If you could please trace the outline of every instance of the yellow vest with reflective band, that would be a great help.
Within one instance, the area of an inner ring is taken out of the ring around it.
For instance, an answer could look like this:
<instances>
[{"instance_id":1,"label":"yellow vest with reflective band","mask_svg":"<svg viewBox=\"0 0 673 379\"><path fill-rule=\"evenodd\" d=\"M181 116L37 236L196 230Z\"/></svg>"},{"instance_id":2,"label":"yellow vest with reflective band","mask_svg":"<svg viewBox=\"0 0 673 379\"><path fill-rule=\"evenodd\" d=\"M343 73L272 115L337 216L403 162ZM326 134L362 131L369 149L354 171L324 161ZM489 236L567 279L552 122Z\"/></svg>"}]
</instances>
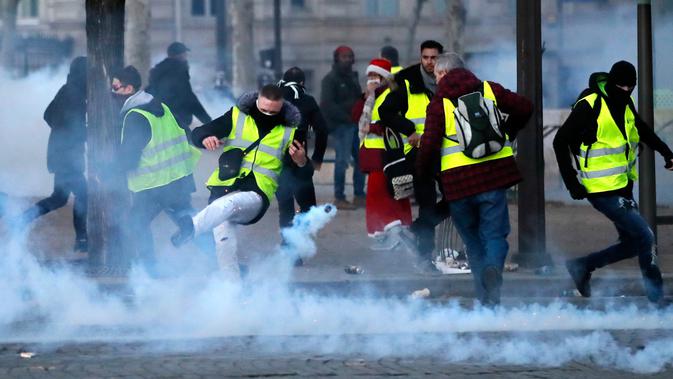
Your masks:
<instances>
[{"instance_id":1,"label":"yellow vest with reflective band","mask_svg":"<svg viewBox=\"0 0 673 379\"><path fill-rule=\"evenodd\" d=\"M258 186L271 202L278 186L278 179L283 166L283 157L293 139L295 128L277 125L262 139L256 149L252 150L244 156L238 176L223 181L219 179L219 167L214 171L206 183L209 186L232 186L237 179L252 173ZM232 128L229 135L224 142L223 152L233 149L245 150L260 137L254 119L234 106L232 110Z\"/></svg>"},{"instance_id":2,"label":"yellow vest with reflective band","mask_svg":"<svg viewBox=\"0 0 673 379\"><path fill-rule=\"evenodd\" d=\"M426 94L424 93L415 94L410 92L410 85L408 80L405 80L405 84L407 92L407 111L404 116L415 124L415 132L420 135L423 134L426 116L426 110L430 100ZM412 148L405 139L404 151L406 155Z\"/></svg>"},{"instance_id":3,"label":"yellow vest with reflective band","mask_svg":"<svg viewBox=\"0 0 673 379\"><path fill-rule=\"evenodd\" d=\"M368 133L365 137L361 142L360 146L368 149L385 149L384 141L382 136L374 133ZM390 89L388 88L377 97L373 106L372 111L372 115L371 124L376 123L380 121L380 118L378 110L382 103L383 103L390 92Z\"/></svg>"},{"instance_id":4,"label":"yellow vest with reflective band","mask_svg":"<svg viewBox=\"0 0 673 379\"><path fill-rule=\"evenodd\" d=\"M164 116L158 117L149 112L138 109L132 109L125 114L121 139L124 140L124 132L126 128L126 117L133 112L140 114L147 119L150 125L152 135L149 142L142 151L138 168L127 174L127 185L129 190L136 192L163 186L186 176L192 174L201 154L197 149L189 144L184 130L179 126L167 105L163 104Z\"/></svg>"},{"instance_id":5,"label":"yellow vest with reflective band","mask_svg":"<svg viewBox=\"0 0 673 379\"><path fill-rule=\"evenodd\" d=\"M493 160L500 159L513 156L513 151L508 138L505 145L499 152L482 158L476 159L470 158L463 154L463 150L459 143L447 138L456 139L455 117L454 115L455 105L448 99L444 97L443 103L445 118L445 137L443 140L441 151L441 171L446 171L458 167L471 165ZM485 81L483 83L483 97L492 100L496 106L497 101L489 83Z\"/></svg>"},{"instance_id":6,"label":"yellow vest with reflective band","mask_svg":"<svg viewBox=\"0 0 673 379\"><path fill-rule=\"evenodd\" d=\"M403 67L401 66L395 66L391 67L391 73L394 74L395 74L403 69Z\"/></svg>"},{"instance_id":7,"label":"yellow vest with reflective band","mask_svg":"<svg viewBox=\"0 0 673 379\"><path fill-rule=\"evenodd\" d=\"M630 180L636 181L638 177L636 165L638 143L640 139L635 123L635 117L629 105L625 107L624 122L626 138L622 134L614 120L604 99L600 97L601 107L597 121L598 127L596 135L597 141L589 146L582 144L577 158L580 166L580 174L581 180L588 193L604 192L624 188ZM593 108L599 95L594 93L583 98L578 101L586 101Z\"/></svg>"}]
</instances>

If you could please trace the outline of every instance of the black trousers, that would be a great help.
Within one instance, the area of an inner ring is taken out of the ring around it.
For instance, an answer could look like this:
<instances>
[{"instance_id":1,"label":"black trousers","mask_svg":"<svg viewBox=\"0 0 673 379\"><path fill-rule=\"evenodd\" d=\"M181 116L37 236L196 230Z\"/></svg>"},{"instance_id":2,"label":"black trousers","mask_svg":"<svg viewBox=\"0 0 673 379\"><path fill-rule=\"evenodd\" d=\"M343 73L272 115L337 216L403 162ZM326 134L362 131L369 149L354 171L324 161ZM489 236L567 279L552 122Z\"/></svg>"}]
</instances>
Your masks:
<instances>
[{"instance_id":1,"label":"black trousers","mask_svg":"<svg viewBox=\"0 0 673 379\"><path fill-rule=\"evenodd\" d=\"M311 207L316 205L316 199L315 190L312 179L314 169L312 165L309 161L306 166L302 168L293 170L287 167L282 170L279 180L279 186L276 193L279 207L279 223L281 228L292 226L292 221L295 215L295 199L302 213L307 212Z\"/></svg>"},{"instance_id":2,"label":"black trousers","mask_svg":"<svg viewBox=\"0 0 673 379\"><path fill-rule=\"evenodd\" d=\"M191 193L184 191L170 191L171 187L167 188L160 187L158 188L137 192L132 194L132 205L128 215L129 219L126 229L126 241L133 247L140 263L150 270L154 268L156 264L156 257L154 251L153 237L151 227L152 222L163 210L175 223L180 217L193 215L194 210L191 204Z\"/></svg>"},{"instance_id":3,"label":"black trousers","mask_svg":"<svg viewBox=\"0 0 673 379\"><path fill-rule=\"evenodd\" d=\"M87 185L85 177L83 173L60 173L56 172L54 178L54 188L52 194L48 197L39 201L35 205L24 212L23 217L24 222L29 222L52 211L65 206L71 193L74 195L73 219L73 224L77 240L87 240L86 222L87 216Z\"/></svg>"}]
</instances>

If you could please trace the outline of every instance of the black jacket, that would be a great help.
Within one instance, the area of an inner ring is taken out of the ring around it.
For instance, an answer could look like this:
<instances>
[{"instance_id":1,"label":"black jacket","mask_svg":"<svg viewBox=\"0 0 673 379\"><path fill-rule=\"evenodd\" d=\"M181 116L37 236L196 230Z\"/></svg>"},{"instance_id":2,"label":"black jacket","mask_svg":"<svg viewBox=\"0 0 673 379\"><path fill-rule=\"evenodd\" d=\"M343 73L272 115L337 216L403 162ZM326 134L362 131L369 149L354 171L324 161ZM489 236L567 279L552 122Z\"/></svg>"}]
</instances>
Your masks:
<instances>
[{"instance_id":1,"label":"black jacket","mask_svg":"<svg viewBox=\"0 0 673 379\"><path fill-rule=\"evenodd\" d=\"M568 118L557 132L553 142L553 146L562 178L566 187L572 193L582 187L577 175L577 171L573 165L574 160L573 156L577 154L582 143L590 144L596 141L597 125L597 112L585 100L576 104ZM590 76L589 83L589 88L583 91L578 100L592 93L596 93L605 100L612 115L624 115L626 106L631 106L635 115L635 124L640 137L640 141L659 153L669 162L673 157L673 153L669 148L640 117L636 112L632 103L628 102L613 101L604 90L607 80L608 73L595 73ZM607 192L588 194L589 198L616 195L632 198L633 184L630 180L625 188ZM622 117L613 117L621 132L625 134L624 121Z\"/></svg>"},{"instance_id":2,"label":"black jacket","mask_svg":"<svg viewBox=\"0 0 673 379\"><path fill-rule=\"evenodd\" d=\"M344 72L338 68L335 63L332 69L323 79L321 83L321 98L320 105L328 126L331 131L344 124L354 125L351 118L351 111L354 104L359 98L362 92L358 79L357 72L353 71Z\"/></svg>"},{"instance_id":3,"label":"black jacket","mask_svg":"<svg viewBox=\"0 0 673 379\"><path fill-rule=\"evenodd\" d=\"M211 118L193 92L190 82L189 68L187 62L172 58L166 58L155 66L150 72L149 83L146 91L156 97L170 108L180 126L188 131L192 120L192 114L203 123L211 122Z\"/></svg>"},{"instance_id":4,"label":"black jacket","mask_svg":"<svg viewBox=\"0 0 673 379\"><path fill-rule=\"evenodd\" d=\"M425 87L421 71L420 63L408 67L398 72L395 76L395 80L398 84L398 88L390 93L384 102L379 108L379 113L383 124L400 133L408 136L415 132L415 124L404 117L408 109L408 99L405 81L409 81L409 89L411 93L416 94L425 93L430 100L433 96L433 93Z\"/></svg>"},{"instance_id":5,"label":"black jacket","mask_svg":"<svg viewBox=\"0 0 673 379\"><path fill-rule=\"evenodd\" d=\"M327 144L328 132L326 122L319 107L314 98L306 93L304 87L294 82L281 82L285 100L293 104L299 111L301 115L301 122L295 133L295 140L303 143L307 141L309 130L312 129L316 137L314 150L310 160L320 163L322 163Z\"/></svg>"},{"instance_id":6,"label":"black jacket","mask_svg":"<svg viewBox=\"0 0 673 379\"><path fill-rule=\"evenodd\" d=\"M271 117L265 116L256 108L256 101L258 96L257 92L253 92L242 95L238 100L236 105L242 112L252 116L258 129L258 134L262 137L269 133L276 125L281 124L287 127L298 127L301 121L301 116L299 110L289 102L285 102L281 111L278 115ZM228 137L232 129L232 108L223 115L208 123L194 129L191 135L192 143L197 147L204 148L202 141L206 138L212 136L222 139ZM263 208L256 218L252 220L249 224L255 223L264 215L270 204L270 200L266 195L258 186L253 175L249 175L237 179L230 189L232 190L251 191L258 193L263 200ZM283 159L284 163L284 170L299 170L300 168L294 164L289 155L285 154ZM221 188L211 188L211 193L219 191L224 194L227 191L221 191ZM254 154L254 150L249 153Z\"/></svg>"},{"instance_id":7,"label":"black jacket","mask_svg":"<svg viewBox=\"0 0 673 379\"><path fill-rule=\"evenodd\" d=\"M138 167L143 150L151 140L152 134L151 126L147 118L136 112L132 112L128 113L130 109L139 109L150 113L158 117L162 117L165 113L160 101L154 97L147 103L132 107L128 110L124 112L125 118L125 123L122 142L119 151L119 157L117 161L117 167L124 172L132 171ZM169 189L177 195L187 192L188 193L196 191L192 174L159 188ZM153 191L158 189L154 188L145 191Z\"/></svg>"},{"instance_id":8,"label":"black jacket","mask_svg":"<svg viewBox=\"0 0 673 379\"><path fill-rule=\"evenodd\" d=\"M44 112L44 119L51 129L47 151L47 166L50 173L80 173L84 171L84 160L86 137L86 64L84 63L81 67L73 62L65 85L62 86Z\"/></svg>"}]
</instances>

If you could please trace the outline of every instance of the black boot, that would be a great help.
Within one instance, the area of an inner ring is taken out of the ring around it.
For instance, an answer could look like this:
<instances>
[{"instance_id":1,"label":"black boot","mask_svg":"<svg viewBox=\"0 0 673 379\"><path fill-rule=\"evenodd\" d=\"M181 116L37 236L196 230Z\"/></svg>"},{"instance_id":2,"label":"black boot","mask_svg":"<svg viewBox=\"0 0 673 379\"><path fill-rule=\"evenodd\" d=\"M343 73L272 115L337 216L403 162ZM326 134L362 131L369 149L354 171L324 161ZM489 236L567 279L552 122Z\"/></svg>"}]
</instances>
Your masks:
<instances>
[{"instance_id":1,"label":"black boot","mask_svg":"<svg viewBox=\"0 0 673 379\"><path fill-rule=\"evenodd\" d=\"M180 229L171 236L171 243L176 247L183 245L194 237L194 225L191 216L185 216L178 218L176 222L179 228Z\"/></svg>"},{"instance_id":2,"label":"black boot","mask_svg":"<svg viewBox=\"0 0 673 379\"><path fill-rule=\"evenodd\" d=\"M663 281L661 273L657 265L650 265L648 268L642 271L643 279L647 298L650 302L654 303L658 303L662 300L663 296Z\"/></svg>"},{"instance_id":3,"label":"black boot","mask_svg":"<svg viewBox=\"0 0 673 379\"><path fill-rule=\"evenodd\" d=\"M591 272L581 258L576 259L572 259L565 262L565 266L581 296L586 297L590 297L591 295L590 278L591 280Z\"/></svg>"},{"instance_id":4,"label":"black boot","mask_svg":"<svg viewBox=\"0 0 673 379\"><path fill-rule=\"evenodd\" d=\"M482 284L484 288L484 294L481 300L483 305L488 307L492 307L500 304L500 290L502 283L502 275L496 266L488 266L483 270L482 277Z\"/></svg>"}]
</instances>

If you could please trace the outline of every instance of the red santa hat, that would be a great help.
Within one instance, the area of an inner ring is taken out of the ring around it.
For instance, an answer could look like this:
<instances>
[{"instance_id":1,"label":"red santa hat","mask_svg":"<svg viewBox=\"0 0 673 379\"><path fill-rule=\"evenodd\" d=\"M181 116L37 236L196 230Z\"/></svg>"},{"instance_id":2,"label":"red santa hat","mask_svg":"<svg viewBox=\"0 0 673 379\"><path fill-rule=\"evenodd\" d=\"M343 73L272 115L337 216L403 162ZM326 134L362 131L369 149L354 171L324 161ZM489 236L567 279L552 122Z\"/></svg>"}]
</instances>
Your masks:
<instances>
[{"instance_id":1,"label":"red santa hat","mask_svg":"<svg viewBox=\"0 0 673 379\"><path fill-rule=\"evenodd\" d=\"M392 67L391 62L385 59L377 58L371 60L366 70L367 75L372 72L382 76L383 78L388 79L392 79L394 75L390 72Z\"/></svg>"}]
</instances>

